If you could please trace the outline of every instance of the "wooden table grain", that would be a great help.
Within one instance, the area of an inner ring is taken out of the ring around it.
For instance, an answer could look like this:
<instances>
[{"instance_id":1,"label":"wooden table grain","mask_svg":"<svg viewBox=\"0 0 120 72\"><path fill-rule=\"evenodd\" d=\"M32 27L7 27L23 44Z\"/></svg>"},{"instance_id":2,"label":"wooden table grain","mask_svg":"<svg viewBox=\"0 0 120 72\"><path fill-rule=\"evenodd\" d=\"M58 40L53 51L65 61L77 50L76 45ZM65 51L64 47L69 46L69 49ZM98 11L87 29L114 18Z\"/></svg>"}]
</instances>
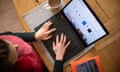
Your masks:
<instances>
[{"instance_id":1,"label":"wooden table grain","mask_svg":"<svg viewBox=\"0 0 120 72\"><path fill-rule=\"evenodd\" d=\"M98 17L102 22L109 32L109 35L104 38L96 43L95 44L94 48L78 59L82 59L98 55L99 56L100 56L102 66L103 70L103 72L120 72L120 42L120 21L119 23L120 19L120 8L119 10L120 5L118 4L120 4L120 0L87 0L88 4L90 5L92 9L96 14ZM27 12L31 10L36 7L42 3L46 1L47 0L13 0L14 4L18 14L19 20L20 18L21 23L24 28L26 32L29 32L30 30L27 25L23 18L23 15ZM42 58L49 71L50 72L54 71L53 70L53 66L55 66L52 64L42 48L37 42L33 42L35 49L40 57ZM68 65L64 67L64 72L71 72L71 68L70 65ZM64 0L66 3L70 0Z\"/></svg>"}]
</instances>

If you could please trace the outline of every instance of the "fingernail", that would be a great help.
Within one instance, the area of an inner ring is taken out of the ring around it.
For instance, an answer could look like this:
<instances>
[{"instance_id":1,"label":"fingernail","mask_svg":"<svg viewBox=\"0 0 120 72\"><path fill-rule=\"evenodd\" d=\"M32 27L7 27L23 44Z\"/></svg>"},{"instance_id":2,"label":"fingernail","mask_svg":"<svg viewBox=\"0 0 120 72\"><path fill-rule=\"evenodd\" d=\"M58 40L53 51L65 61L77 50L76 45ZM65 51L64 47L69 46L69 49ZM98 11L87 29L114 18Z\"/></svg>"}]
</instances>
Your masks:
<instances>
[{"instance_id":1,"label":"fingernail","mask_svg":"<svg viewBox=\"0 0 120 72\"><path fill-rule=\"evenodd\" d=\"M51 21L47 21L51 24L53 23Z\"/></svg>"},{"instance_id":2,"label":"fingernail","mask_svg":"<svg viewBox=\"0 0 120 72\"><path fill-rule=\"evenodd\" d=\"M53 29L56 30L56 28Z\"/></svg>"}]
</instances>

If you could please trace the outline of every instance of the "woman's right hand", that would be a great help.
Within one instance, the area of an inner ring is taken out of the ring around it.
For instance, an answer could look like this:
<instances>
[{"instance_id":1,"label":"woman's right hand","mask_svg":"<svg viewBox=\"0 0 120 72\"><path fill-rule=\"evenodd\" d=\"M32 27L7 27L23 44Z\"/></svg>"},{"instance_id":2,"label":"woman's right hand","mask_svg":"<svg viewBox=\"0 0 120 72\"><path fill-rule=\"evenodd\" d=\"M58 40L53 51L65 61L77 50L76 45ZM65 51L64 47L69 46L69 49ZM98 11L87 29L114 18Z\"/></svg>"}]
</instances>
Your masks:
<instances>
[{"instance_id":1,"label":"woman's right hand","mask_svg":"<svg viewBox=\"0 0 120 72\"><path fill-rule=\"evenodd\" d=\"M63 60L64 54L66 50L66 49L69 45L71 42L72 41L68 41L66 44L66 36L62 33L59 37L59 35L56 36L56 40L57 41L53 42L53 49L56 55L56 60Z\"/></svg>"}]
</instances>

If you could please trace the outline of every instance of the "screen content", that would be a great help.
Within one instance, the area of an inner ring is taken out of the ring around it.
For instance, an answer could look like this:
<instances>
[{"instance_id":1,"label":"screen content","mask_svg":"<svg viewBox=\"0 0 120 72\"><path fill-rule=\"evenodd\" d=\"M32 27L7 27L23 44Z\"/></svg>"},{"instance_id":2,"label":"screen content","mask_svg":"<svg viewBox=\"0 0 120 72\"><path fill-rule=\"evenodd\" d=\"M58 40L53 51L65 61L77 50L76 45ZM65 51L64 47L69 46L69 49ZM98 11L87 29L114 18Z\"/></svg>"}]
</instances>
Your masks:
<instances>
[{"instance_id":1,"label":"screen content","mask_svg":"<svg viewBox=\"0 0 120 72\"><path fill-rule=\"evenodd\" d=\"M102 26L100 24L89 9L88 8L84 2L82 1L84 0L72 0L72 2L66 7L65 7L63 11L65 15L72 24L79 34L83 36L82 37L86 44L88 45L92 43L103 36L107 34L106 33Z\"/></svg>"}]
</instances>

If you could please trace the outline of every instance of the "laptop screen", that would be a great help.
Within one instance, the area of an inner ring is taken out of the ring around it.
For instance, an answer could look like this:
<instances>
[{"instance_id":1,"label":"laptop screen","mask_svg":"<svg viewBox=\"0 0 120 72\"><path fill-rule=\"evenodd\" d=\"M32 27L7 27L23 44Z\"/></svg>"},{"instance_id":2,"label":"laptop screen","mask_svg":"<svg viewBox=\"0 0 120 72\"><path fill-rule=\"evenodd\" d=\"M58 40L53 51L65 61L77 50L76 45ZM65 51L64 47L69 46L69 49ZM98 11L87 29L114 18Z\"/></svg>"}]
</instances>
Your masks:
<instances>
[{"instance_id":1,"label":"laptop screen","mask_svg":"<svg viewBox=\"0 0 120 72\"><path fill-rule=\"evenodd\" d=\"M85 43L88 45L92 44L94 42L107 34L107 33L103 26L102 26L100 21L95 17L95 14L94 16L92 11L91 13L91 11L87 6L83 0L72 0L63 10L63 11L65 15L72 24L75 29L81 36L82 34L82 37Z\"/></svg>"}]
</instances>

